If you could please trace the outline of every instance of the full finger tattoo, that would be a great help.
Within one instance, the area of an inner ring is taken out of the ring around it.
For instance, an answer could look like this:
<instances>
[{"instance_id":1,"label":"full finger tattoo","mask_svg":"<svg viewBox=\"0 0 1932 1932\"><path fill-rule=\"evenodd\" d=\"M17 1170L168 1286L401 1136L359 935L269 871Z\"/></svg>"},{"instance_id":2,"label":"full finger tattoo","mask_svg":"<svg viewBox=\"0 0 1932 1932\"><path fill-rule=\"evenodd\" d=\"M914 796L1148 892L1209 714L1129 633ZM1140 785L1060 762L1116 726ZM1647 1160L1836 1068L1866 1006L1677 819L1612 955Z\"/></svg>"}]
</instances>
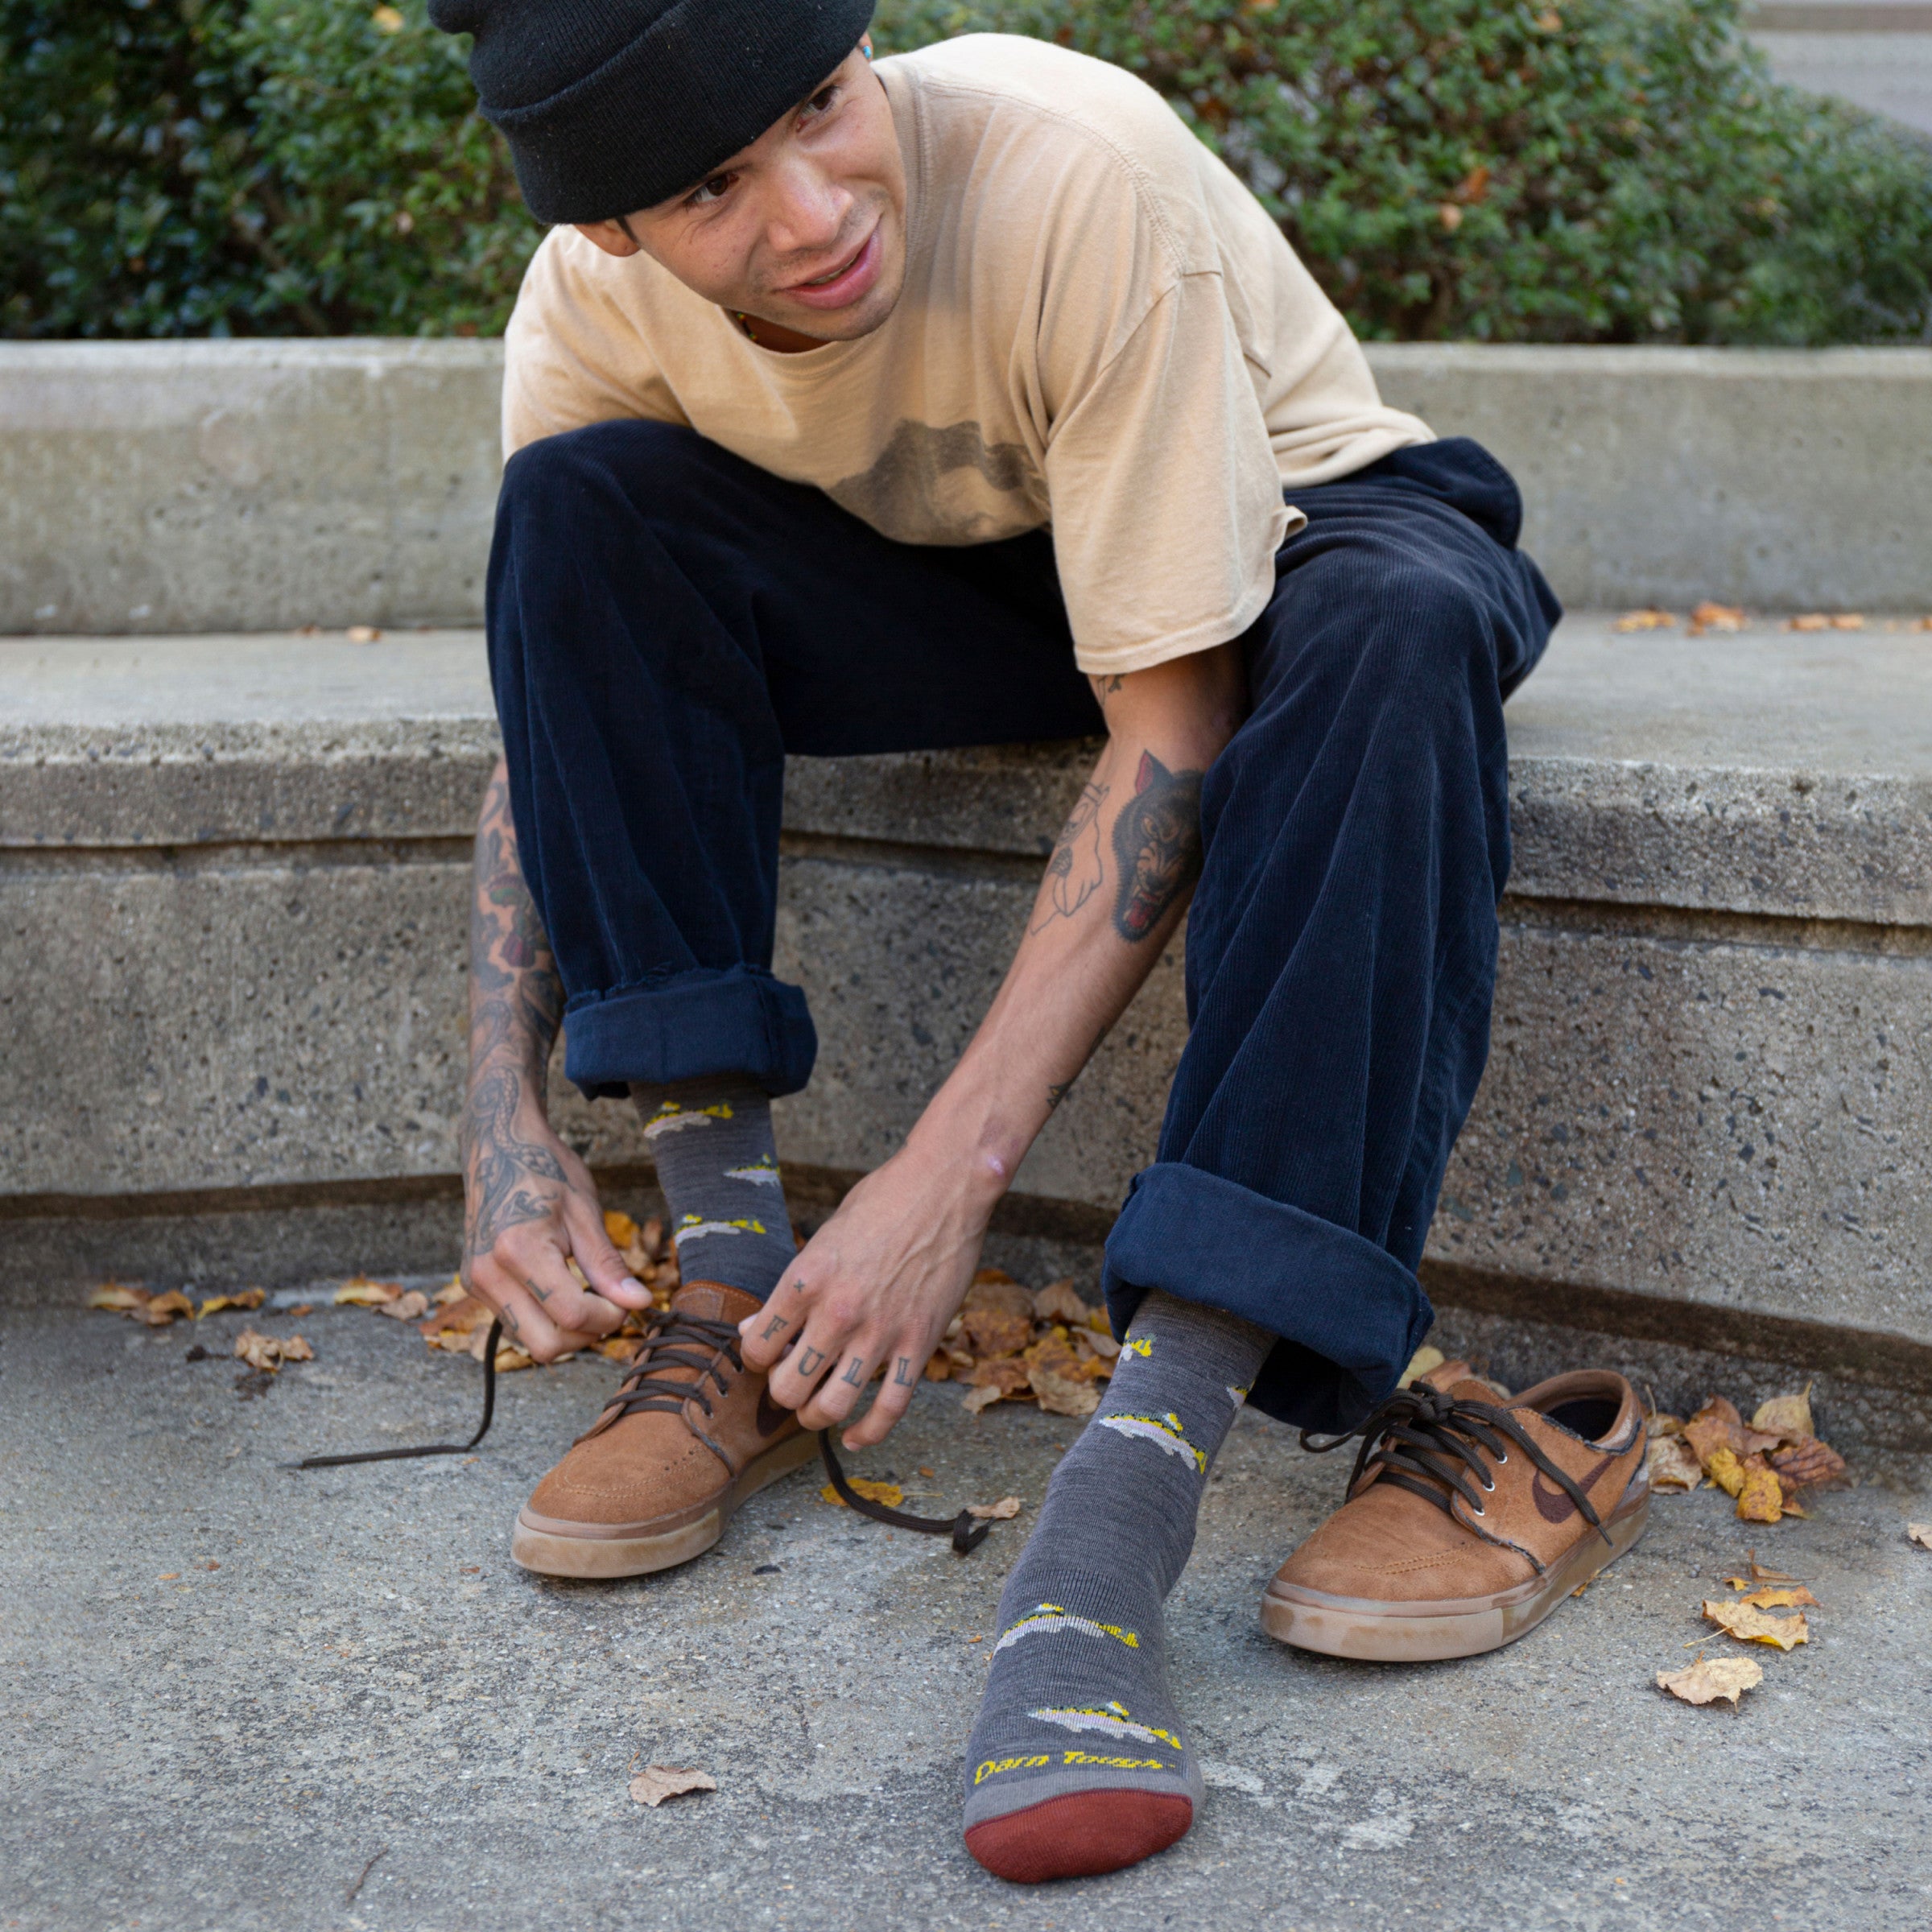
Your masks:
<instances>
[{"instance_id":1,"label":"full finger tattoo","mask_svg":"<svg viewBox=\"0 0 1932 1932\"><path fill-rule=\"evenodd\" d=\"M809 1347L802 1348L797 1367L798 1372L802 1377L809 1378L815 1374L828 1358L828 1352Z\"/></svg>"},{"instance_id":2,"label":"full finger tattoo","mask_svg":"<svg viewBox=\"0 0 1932 1932\"><path fill-rule=\"evenodd\" d=\"M912 1358L908 1356L898 1358L894 1378L896 1385L902 1387L914 1385L919 1378L912 1370Z\"/></svg>"},{"instance_id":3,"label":"full finger tattoo","mask_svg":"<svg viewBox=\"0 0 1932 1932\"><path fill-rule=\"evenodd\" d=\"M857 1388L863 1386L865 1358L854 1356L848 1364L841 1381L849 1385Z\"/></svg>"},{"instance_id":4,"label":"full finger tattoo","mask_svg":"<svg viewBox=\"0 0 1932 1932\"><path fill-rule=\"evenodd\" d=\"M790 1319L774 1315L762 1331L762 1339L768 1341L774 1339L791 1325Z\"/></svg>"}]
</instances>

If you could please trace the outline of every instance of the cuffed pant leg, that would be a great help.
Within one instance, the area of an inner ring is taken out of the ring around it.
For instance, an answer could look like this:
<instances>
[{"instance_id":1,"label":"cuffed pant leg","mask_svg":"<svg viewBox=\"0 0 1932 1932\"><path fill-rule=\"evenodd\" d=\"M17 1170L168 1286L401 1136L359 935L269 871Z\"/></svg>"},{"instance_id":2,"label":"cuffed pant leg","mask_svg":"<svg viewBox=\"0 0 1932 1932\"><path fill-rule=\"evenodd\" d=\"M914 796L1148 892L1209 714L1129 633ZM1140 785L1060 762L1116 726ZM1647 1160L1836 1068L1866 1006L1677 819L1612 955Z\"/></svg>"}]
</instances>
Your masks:
<instances>
[{"instance_id":1,"label":"cuffed pant leg","mask_svg":"<svg viewBox=\"0 0 1932 1932\"><path fill-rule=\"evenodd\" d=\"M1496 947L1496 906L1509 869L1507 759L1501 700L1538 656L1558 611L1534 567L1513 550L1514 487L1485 452L1467 443L1435 445L1297 498L1311 522L1283 551L1276 597L1247 641L1252 712L1203 786L1203 869L1187 925L1187 981L1191 1032L1170 1095L1156 1165L1140 1175L1108 1245L1105 1286L1118 1331L1150 1286L1245 1315L1282 1337L1250 1397L1261 1408L1307 1428L1346 1426L1389 1389L1433 1318L1415 1274L1450 1147L1466 1116L1486 1058Z\"/></svg>"}]
</instances>

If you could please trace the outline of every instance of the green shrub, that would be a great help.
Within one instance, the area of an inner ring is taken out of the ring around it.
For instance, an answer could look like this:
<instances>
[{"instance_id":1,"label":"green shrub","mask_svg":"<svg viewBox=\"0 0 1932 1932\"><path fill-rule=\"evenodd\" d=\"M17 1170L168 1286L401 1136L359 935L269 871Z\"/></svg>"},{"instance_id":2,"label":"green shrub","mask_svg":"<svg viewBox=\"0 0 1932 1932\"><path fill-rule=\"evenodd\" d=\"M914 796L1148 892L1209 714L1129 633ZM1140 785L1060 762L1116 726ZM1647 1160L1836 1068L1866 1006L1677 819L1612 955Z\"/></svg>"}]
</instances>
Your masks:
<instances>
[{"instance_id":1,"label":"green shrub","mask_svg":"<svg viewBox=\"0 0 1932 1932\"><path fill-rule=\"evenodd\" d=\"M882 0L877 31L889 48L979 28L1035 33L1119 62L1157 85L1253 186L1362 334L1409 338L1812 344L1932 339L1932 150L1870 117L1776 86L1738 35L1732 0ZM19 336L496 331L540 231L522 208L501 143L474 112L459 43L433 32L416 0L0 0L0 331Z\"/></svg>"},{"instance_id":2,"label":"green shrub","mask_svg":"<svg viewBox=\"0 0 1932 1932\"><path fill-rule=\"evenodd\" d=\"M1865 114L1776 85L1739 34L1734 0L883 0L878 28L895 47L980 28L1034 32L1119 63L1157 86L1257 192L1360 333L1402 338L1791 343L1923 338L1932 332L1932 150Z\"/></svg>"}]
</instances>

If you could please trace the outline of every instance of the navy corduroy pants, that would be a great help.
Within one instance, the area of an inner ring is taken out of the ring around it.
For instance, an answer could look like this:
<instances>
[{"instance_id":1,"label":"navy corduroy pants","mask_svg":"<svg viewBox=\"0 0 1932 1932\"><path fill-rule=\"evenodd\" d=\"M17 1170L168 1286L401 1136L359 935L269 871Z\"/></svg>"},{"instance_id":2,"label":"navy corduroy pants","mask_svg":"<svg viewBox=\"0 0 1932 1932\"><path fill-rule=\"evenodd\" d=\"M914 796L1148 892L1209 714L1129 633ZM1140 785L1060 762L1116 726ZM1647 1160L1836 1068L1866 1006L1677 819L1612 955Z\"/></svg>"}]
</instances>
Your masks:
<instances>
[{"instance_id":1,"label":"navy corduroy pants","mask_svg":"<svg viewBox=\"0 0 1932 1932\"><path fill-rule=\"evenodd\" d=\"M1138 1175L1108 1244L1104 1285L1117 1331L1150 1286L1246 1316L1282 1338L1249 1399L1282 1420L1324 1430L1351 1423L1390 1387L1432 1319L1415 1273L1448 1154L1484 1069L1509 838L1503 700L1537 662L1558 609L1539 572L1515 547L1521 506L1511 478L1479 445L1459 438L1400 452L1348 478L1294 494L1310 522L1278 553L1274 598L1244 638L1251 709L1203 786L1203 865L1186 931L1189 1041L1174 1075L1155 1162ZM812 489L777 479L680 427L603 423L528 446L506 467L489 576L488 642L522 861L564 981L568 1075L591 1095L733 1071L782 1095L807 1084L816 1043L803 992L771 975L783 760L1071 737L1100 730L1100 712L1075 667L1047 533L960 549L894 544Z\"/></svg>"}]
</instances>

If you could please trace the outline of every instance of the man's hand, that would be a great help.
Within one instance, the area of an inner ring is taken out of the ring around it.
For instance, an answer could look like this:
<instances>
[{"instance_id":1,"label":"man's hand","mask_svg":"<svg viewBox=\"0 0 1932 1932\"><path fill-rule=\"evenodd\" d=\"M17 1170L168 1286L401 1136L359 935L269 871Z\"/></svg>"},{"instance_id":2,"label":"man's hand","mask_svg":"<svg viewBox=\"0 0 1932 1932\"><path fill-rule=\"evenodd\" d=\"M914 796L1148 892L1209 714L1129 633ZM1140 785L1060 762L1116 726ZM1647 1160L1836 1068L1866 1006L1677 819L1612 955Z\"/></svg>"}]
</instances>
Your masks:
<instances>
[{"instance_id":1,"label":"man's hand","mask_svg":"<svg viewBox=\"0 0 1932 1932\"><path fill-rule=\"evenodd\" d=\"M992 1173L931 1158L930 1143L915 1135L906 1147L857 1184L789 1268L763 1308L741 1326L745 1364L769 1370L773 1402L795 1410L807 1428L831 1426L850 1416L868 1381L882 1377L882 1388L869 1410L842 1438L848 1448L860 1449L882 1440L906 1410L930 1357L971 1282L993 1207L1001 1191Z\"/></svg>"},{"instance_id":2,"label":"man's hand","mask_svg":"<svg viewBox=\"0 0 1932 1932\"><path fill-rule=\"evenodd\" d=\"M485 795L476 844L470 956L470 1070L462 1133L465 1189L464 1285L496 1311L522 1348L546 1362L592 1342L621 1325L624 1310L649 1307L650 1294L630 1276L606 1235L594 1185L586 1166L551 1130L543 1111L544 1075L561 1017L562 991L545 935L518 866L505 766L500 761Z\"/></svg>"},{"instance_id":3,"label":"man's hand","mask_svg":"<svg viewBox=\"0 0 1932 1932\"><path fill-rule=\"evenodd\" d=\"M1094 680L1110 739L1058 841L1011 969L972 1043L913 1129L903 1150L859 1184L791 1266L765 1307L740 1325L746 1364L770 1371L770 1395L814 1428L849 1417L869 1381L883 1376L879 1397L843 1439L853 1449L882 1441L909 1405L927 1360L968 1287L991 1214L1033 1140L1156 963L1183 914L1201 865L1199 795L1203 774L1238 726L1245 696L1238 647L1228 645L1142 671Z\"/></svg>"}]
</instances>

